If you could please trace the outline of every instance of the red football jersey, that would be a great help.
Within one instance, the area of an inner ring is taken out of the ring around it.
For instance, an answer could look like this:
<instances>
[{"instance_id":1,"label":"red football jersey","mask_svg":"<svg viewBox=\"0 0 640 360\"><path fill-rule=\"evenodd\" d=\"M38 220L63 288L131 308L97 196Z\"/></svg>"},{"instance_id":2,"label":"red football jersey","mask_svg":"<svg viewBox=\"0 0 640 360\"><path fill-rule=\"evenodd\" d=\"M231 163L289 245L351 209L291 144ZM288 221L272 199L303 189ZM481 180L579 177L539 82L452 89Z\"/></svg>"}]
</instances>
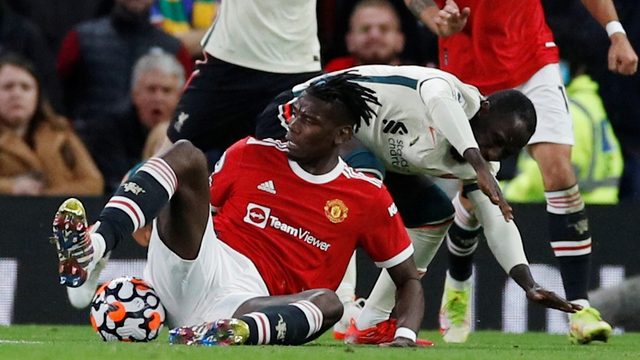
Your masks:
<instances>
[{"instance_id":1,"label":"red football jersey","mask_svg":"<svg viewBox=\"0 0 640 360\"><path fill-rule=\"evenodd\" d=\"M515 87L524 83L540 69L549 63L556 63L560 60L558 50L554 42L553 35L546 23L540 0L521 0L517 1L493 0L455 0L460 9L468 6L471 11L466 26L461 32L446 38L439 38L440 68L455 75L464 82L476 86L485 96L497 91ZM445 0L436 0L440 9L444 6Z\"/></svg>"},{"instance_id":2,"label":"red football jersey","mask_svg":"<svg viewBox=\"0 0 640 360\"><path fill-rule=\"evenodd\" d=\"M413 252L413 248L393 200L381 182L355 171L340 160L338 166L328 174L316 176L310 174L288 159L285 143L269 139L259 140L250 137L238 142L228 149L217 164L211 178L211 205L218 209L214 219L214 228L219 239L246 256L255 264L272 295L294 294L308 289L325 288L335 290L341 281L352 253L360 245L379 267L392 267L407 259Z\"/></svg>"}]
</instances>

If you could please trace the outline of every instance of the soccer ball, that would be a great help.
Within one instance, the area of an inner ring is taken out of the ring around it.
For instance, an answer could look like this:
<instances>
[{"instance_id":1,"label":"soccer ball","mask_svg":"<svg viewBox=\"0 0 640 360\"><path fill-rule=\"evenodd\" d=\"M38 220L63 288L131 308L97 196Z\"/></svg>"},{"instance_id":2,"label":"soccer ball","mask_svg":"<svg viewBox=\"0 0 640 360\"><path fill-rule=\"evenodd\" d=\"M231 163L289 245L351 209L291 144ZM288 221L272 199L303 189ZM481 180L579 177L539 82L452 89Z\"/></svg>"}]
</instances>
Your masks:
<instances>
[{"instance_id":1,"label":"soccer ball","mask_svg":"<svg viewBox=\"0 0 640 360\"><path fill-rule=\"evenodd\" d=\"M165 311L157 295L152 287L143 280L131 277L120 277L104 283L97 291L92 301L90 317L91 323L94 329L101 338L105 341L147 342L154 340L161 331L165 320Z\"/></svg>"}]
</instances>

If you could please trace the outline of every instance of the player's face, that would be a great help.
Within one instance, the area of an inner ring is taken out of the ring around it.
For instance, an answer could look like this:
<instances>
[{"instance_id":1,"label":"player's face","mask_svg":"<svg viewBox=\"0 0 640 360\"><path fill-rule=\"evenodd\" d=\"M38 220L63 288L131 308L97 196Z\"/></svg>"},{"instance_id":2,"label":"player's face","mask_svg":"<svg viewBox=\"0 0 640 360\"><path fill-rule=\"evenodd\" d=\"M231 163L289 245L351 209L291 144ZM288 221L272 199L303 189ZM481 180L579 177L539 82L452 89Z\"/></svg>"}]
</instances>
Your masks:
<instances>
[{"instance_id":1,"label":"player's face","mask_svg":"<svg viewBox=\"0 0 640 360\"><path fill-rule=\"evenodd\" d=\"M305 168L305 166L315 167L319 164L324 164L337 161L337 149L339 139L346 126L338 126L335 119L341 115L335 107L328 103L304 93L292 105L292 117L286 137L289 151L288 156Z\"/></svg>"},{"instance_id":2,"label":"player's face","mask_svg":"<svg viewBox=\"0 0 640 360\"><path fill-rule=\"evenodd\" d=\"M359 64L388 64L395 60L402 51L404 46L404 35L401 33L399 20L390 8L377 6L369 6L358 9L351 19L350 30L346 38L346 42L349 53L356 57Z\"/></svg>"},{"instance_id":3,"label":"player's face","mask_svg":"<svg viewBox=\"0 0 640 360\"><path fill-rule=\"evenodd\" d=\"M0 67L0 120L4 126L11 128L26 126L34 115L38 104L38 85L36 80L29 72L22 68L8 64Z\"/></svg>"},{"instance_id":4,"label":"player's face","mask_svg":"<svg viewBox=\"0 0 640 360\"><path fill-rule=\"evenodd\" d=\"M149 129L151 129L161 122L170 121L174 111L179 101L181 92L178 76L172 74L168 74L156 69L142 74L141 75L132 91L133 100L140 122Z\"/></svg>"},{"instance_id":5,"label":"player's face","mask_svg":"<svg viewBox=\"0 0 640 360\"><path fill-rule=\"evenodd\" d=\"M474 129L474 134L478 143L482 155L485 160L492 161L500 161L518 153L527 143L528 138L520 129L506 126L488 126L480 129Z\"/></svg>"}]
</instances>

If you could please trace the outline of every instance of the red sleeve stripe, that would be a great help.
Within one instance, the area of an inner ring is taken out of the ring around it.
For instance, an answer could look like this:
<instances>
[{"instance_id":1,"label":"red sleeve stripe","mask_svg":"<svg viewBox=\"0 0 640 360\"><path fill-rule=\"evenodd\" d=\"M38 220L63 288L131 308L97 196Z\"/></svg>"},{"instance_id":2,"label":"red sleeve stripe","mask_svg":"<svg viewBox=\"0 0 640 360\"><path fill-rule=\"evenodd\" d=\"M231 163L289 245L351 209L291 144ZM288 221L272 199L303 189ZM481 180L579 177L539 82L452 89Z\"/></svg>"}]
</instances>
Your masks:
<instances>
[{"instance_id":1,"label":"red sleeve stripe","mask_svg":"<svg viewBox=\"0 0 640 360\"><path fill-rule=\"evenodd\" d=\"M113 196L105 206L105 209L109 207L118 209L124 212L131 220L133 225L134 231L146 225L146 220L144 214L139 207L137 203L126 197L122 196Z\"/></svg>"},{"instance_id":2,"label":"red sleeve stripe","mask_svg":"<svg viewBox=\"0 0 640 360\"><path fill-rule=\"evenodd\" d=\"M148 160L138 171L143 171L147 173L157 180L160 185L164 188L167 193L168 197L171 198L175 192L178 183L177 178L173 170L164 160L160 158L155 157Z\"/></svg>"},{"instance_id":3,"label":"red sleeve stripe","mask_svg":"<svg viewBox=\"0 0 640 360\"><path fill-rule=\"evenodd\" d=\"M320 309L316 305L309 301L305 300L302 300L289 304L300 309L304 313L309 325L309 333L307 334L307 338L319 331L320 331L323 321L323 315Z\"/></svg>"}]
</instances>

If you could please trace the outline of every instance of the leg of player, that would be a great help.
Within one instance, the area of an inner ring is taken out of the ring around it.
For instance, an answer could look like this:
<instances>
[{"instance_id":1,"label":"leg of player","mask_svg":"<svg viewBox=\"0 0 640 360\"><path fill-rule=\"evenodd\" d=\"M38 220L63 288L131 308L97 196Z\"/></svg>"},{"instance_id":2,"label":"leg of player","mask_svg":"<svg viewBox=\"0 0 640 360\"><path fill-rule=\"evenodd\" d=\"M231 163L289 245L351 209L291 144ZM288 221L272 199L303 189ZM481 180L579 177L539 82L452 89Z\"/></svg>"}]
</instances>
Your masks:
<instances>
[{"instance_id":1,"label":"leg of player","mask_svg":"<svg viewBox=\"0 0 640 360\"><path fill-rule=\"evenodd\" d=\"M385 182L403 218L414 247L414 259L419 271L424 274L428 266L441 244L448 229L452 222L454 213L452 205L445 193L425 176L410 176L393 173L388 173ZM360 315L350 327L345 336L345 342L361 344L376 344L390 341L394 337L395 327L394 320L389 317L395 305L395 287L390 277L386 271L382 271ZM431 341L418 339L418 345L432 345Z\"/></svg>"},{"instance_id":2,"label":"leg of player","mask_svg":"<svg viewBox=\"0 0 640 360\"><path fill-rule=\"evenodd\" d=\"M342 315L343 307L341 302L333 291L326 289L314 289L291 295L258 297L245 301L235 312L232 318L219 320L190 326L183 326L170 330L170 337L169 342L173 344L202 345L208 346L215 345L300 345L316 339L337 322Z\"/></svg>"},{"instance_id":3,"label":"leg of player","mask_svg":"<svg viewBox=\"0 0 640 360\"><path fill-rule=\"evenodd\" d=\"M547 143L538 143L529 146L529 152L539 165L545 186L545 194L550 227L551 245L559 265L565 291L567 299L584 307L579 313L570 316L570 337L573 343L588 343L594 340L607 341L611 331L611 326L602 319L598 311L590 307L587 294L589 282L589 278L591 247L591 234L583 201L580 195L576 177L570 160L571 156L571 146L567 145Z\"/></svg>"},{"instance_id":4,"label":"leg of player","mask_svg":"<svg viewBox=\"0 0 640 360\"><path fill-rule=\"evenodd\" d=\"M343 279L336 291L336 294L342 303L344 310L341 319L334 325L333 332L334 338L337 340L344 340L345 335L350 325L351 319L357 318L360 314L366 300L363 298L356 298L355 289L357 282L356 252L354 252L351 258Z\"/></svg>"},{"instance_id":5,"label":"leg of player","mask_svg":"<svg viewBox=\"0 0 640 360\"><path fill-rule=\"evenodd\" d=\"M86 232L87 224L86 214L80 201L73 198L66 200L59 208L54 218L52 242L57 246L60 263L60 283L73 287L81 286L89 277L101 259L128 235L145 226L158 216L159 230L168 247L183 258L192 259L197 255L200 239L208 220L209 213L207 170L206 160L203 154L188 142L184 141L177 143L161 156L149 159L129 180L122 184L105 206L90 232ZM165 207L169 199L173 199L170 206ZM176 190L179 181L181 183L180 190Z\"/></svg>"},{"instance_id":6,"label":"leg of player","mask_svg":"<svg viewBox=\"0 0 640 360\"><path fill-rule=\"evenodd\" d=\"M471 279L473 268L473 254L478 245L479 236L482 230L479 223L472 210L468 211L462 203L460 192L452 200L455 211L455 217L454 222L449 230L446 238L449 255L449 268L446 275L444 288L439 316L440 331L446 343L461 343L466 341L471 329L470 317L471 297Z\"/></svg>"}]
</instances>

